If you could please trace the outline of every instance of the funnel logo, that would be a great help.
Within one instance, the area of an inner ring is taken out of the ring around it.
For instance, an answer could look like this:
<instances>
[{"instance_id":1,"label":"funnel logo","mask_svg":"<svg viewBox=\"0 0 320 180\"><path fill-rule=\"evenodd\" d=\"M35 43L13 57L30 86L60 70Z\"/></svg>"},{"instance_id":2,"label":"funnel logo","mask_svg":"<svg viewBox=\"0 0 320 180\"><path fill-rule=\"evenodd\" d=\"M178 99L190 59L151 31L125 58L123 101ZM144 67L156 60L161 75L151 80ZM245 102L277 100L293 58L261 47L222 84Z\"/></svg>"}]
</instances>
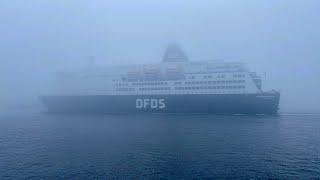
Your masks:
<instances>
[{"instance_id":1,"label":"funnel logo","mask_svg":"<svg viewBox=\"0 0 320 180\"><path fill-rule=\"evenodd\" d=\"M136 108L139 109L145 109L149 108L154 109L162 109L166 107L165 102L165 100L163 99L136 99Z\"/></svg>"}]
</instances>

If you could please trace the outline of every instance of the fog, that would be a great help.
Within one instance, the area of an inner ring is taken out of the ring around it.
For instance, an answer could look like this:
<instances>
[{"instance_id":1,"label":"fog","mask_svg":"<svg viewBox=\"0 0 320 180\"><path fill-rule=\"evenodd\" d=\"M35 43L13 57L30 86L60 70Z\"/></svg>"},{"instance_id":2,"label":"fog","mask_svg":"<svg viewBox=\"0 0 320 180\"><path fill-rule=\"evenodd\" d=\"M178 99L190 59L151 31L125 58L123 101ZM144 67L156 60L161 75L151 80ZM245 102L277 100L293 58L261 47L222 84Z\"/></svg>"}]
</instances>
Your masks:
<instances>
[{"instance_id":1,"label":"fog","mask_svg":"<svg viewBox=\"0 0 320 180\"><path fill-rule=\"evenodd\" d=\"M31 0L27 1L17 0L1 0L0 8L0 104L39 104L37 96L51 88L55 73L62 69L83 67L89 59L93 57L97 65L116 65L160 62L165 47L168 43L175 42L181 45L192 61L212 59L223 59L227 61L237 61L246 62L252 70L262 74L266 71L266 81L263 88L281 90L280 111L285 112L320 112L320 34L320 0L286 0L282 1L272 0L259 1L185 0L155 0L151 1L143 0L115 0L101 1L93 0L89 1L75 0L61 1Z\"/></svg>"}]
</instances>

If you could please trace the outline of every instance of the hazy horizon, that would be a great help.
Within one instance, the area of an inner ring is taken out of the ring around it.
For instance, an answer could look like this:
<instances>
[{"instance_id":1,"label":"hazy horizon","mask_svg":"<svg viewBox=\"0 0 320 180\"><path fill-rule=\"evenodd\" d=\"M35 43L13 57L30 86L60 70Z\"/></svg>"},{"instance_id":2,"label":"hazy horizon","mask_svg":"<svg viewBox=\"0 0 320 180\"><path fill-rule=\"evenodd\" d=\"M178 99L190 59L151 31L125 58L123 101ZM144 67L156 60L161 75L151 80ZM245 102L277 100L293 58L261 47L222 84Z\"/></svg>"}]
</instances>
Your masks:
<instances>
[{"instance_id":1,"label":"hazy horizon","mask_svg":"<svg viewBox=\"0 0 320 180\"><path fill-rule=\"evenodd\" d=\"M320 1L312 0L300 1L296 0L276 1L214 1L206 0L174 1L166 0L144 1L140 0L134 1L127 0L119 1L114 0L106 1L35 1L2 0L0 4L0 104L33 104L37 101L36 97L50 87L56 71L67 68L80 68L84 66L90 57L94 57L97 65L111 65L153 63L161 60L165 46L169 43L174 42L180 44L192 61L212 59L222 59L226 61L238 61L247 63L251 70L262 74L266 72L268 76L264 85L265 90L274 89L281 90L280 111L291 112L320 112L320 69L320 26L319 22L320 12Z\"/></svg>"}]
</instances>

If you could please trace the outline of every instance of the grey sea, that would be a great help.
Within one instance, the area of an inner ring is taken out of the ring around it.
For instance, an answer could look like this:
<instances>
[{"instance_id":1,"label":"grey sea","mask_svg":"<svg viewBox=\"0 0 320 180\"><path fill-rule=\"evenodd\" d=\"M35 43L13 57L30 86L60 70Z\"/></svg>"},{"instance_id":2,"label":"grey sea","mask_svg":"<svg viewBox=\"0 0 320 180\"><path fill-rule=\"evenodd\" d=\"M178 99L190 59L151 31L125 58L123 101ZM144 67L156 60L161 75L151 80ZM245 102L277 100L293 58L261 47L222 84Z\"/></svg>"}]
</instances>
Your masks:
<instances>
[{"instance_id":1,"label":"grey sea","mask_svg":"<svg viewBox=\"0 0 320 180\"><path fill-rule=\"evenodd\" d=\"M242 116L194 115L172 114L168 115L160 114L85 115L52 114L37 110L6 110L0 112L0 179L249 179L320 179L320 114L299 114L281 113L277 116Z\"/></svg>"}]
</instances>

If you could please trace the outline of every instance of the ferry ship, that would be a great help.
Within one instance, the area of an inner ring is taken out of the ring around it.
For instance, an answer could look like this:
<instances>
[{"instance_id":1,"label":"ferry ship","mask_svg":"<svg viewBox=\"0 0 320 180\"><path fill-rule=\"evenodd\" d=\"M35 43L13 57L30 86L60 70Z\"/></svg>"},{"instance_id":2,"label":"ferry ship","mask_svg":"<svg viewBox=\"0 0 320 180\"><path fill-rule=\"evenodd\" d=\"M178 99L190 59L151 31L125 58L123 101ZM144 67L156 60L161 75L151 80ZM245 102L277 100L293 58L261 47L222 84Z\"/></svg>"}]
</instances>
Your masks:
<instances>
[{"instance_id":1,"label":"ferry ship","mask_svg":"<svg viewBox=\"0 0 320 180\"><path fill-rule=\"evenodd\" d=\"M166 50L161 63L101 68L103 67L92 67L80 72L65 72L59 75L57 84L57 88L55 92L44 96L40 96L40 99L47 108L49 112L78 113L140 113L144 112L153 113L203 113L226 114L276 114L278 109L280 93L274 90L266 91L262 90L262 78L254 72L251 72L245 63L237 62L211 61L190 61L182 49L176 45L170 45Z\"/></svg>"}]
</instances>

